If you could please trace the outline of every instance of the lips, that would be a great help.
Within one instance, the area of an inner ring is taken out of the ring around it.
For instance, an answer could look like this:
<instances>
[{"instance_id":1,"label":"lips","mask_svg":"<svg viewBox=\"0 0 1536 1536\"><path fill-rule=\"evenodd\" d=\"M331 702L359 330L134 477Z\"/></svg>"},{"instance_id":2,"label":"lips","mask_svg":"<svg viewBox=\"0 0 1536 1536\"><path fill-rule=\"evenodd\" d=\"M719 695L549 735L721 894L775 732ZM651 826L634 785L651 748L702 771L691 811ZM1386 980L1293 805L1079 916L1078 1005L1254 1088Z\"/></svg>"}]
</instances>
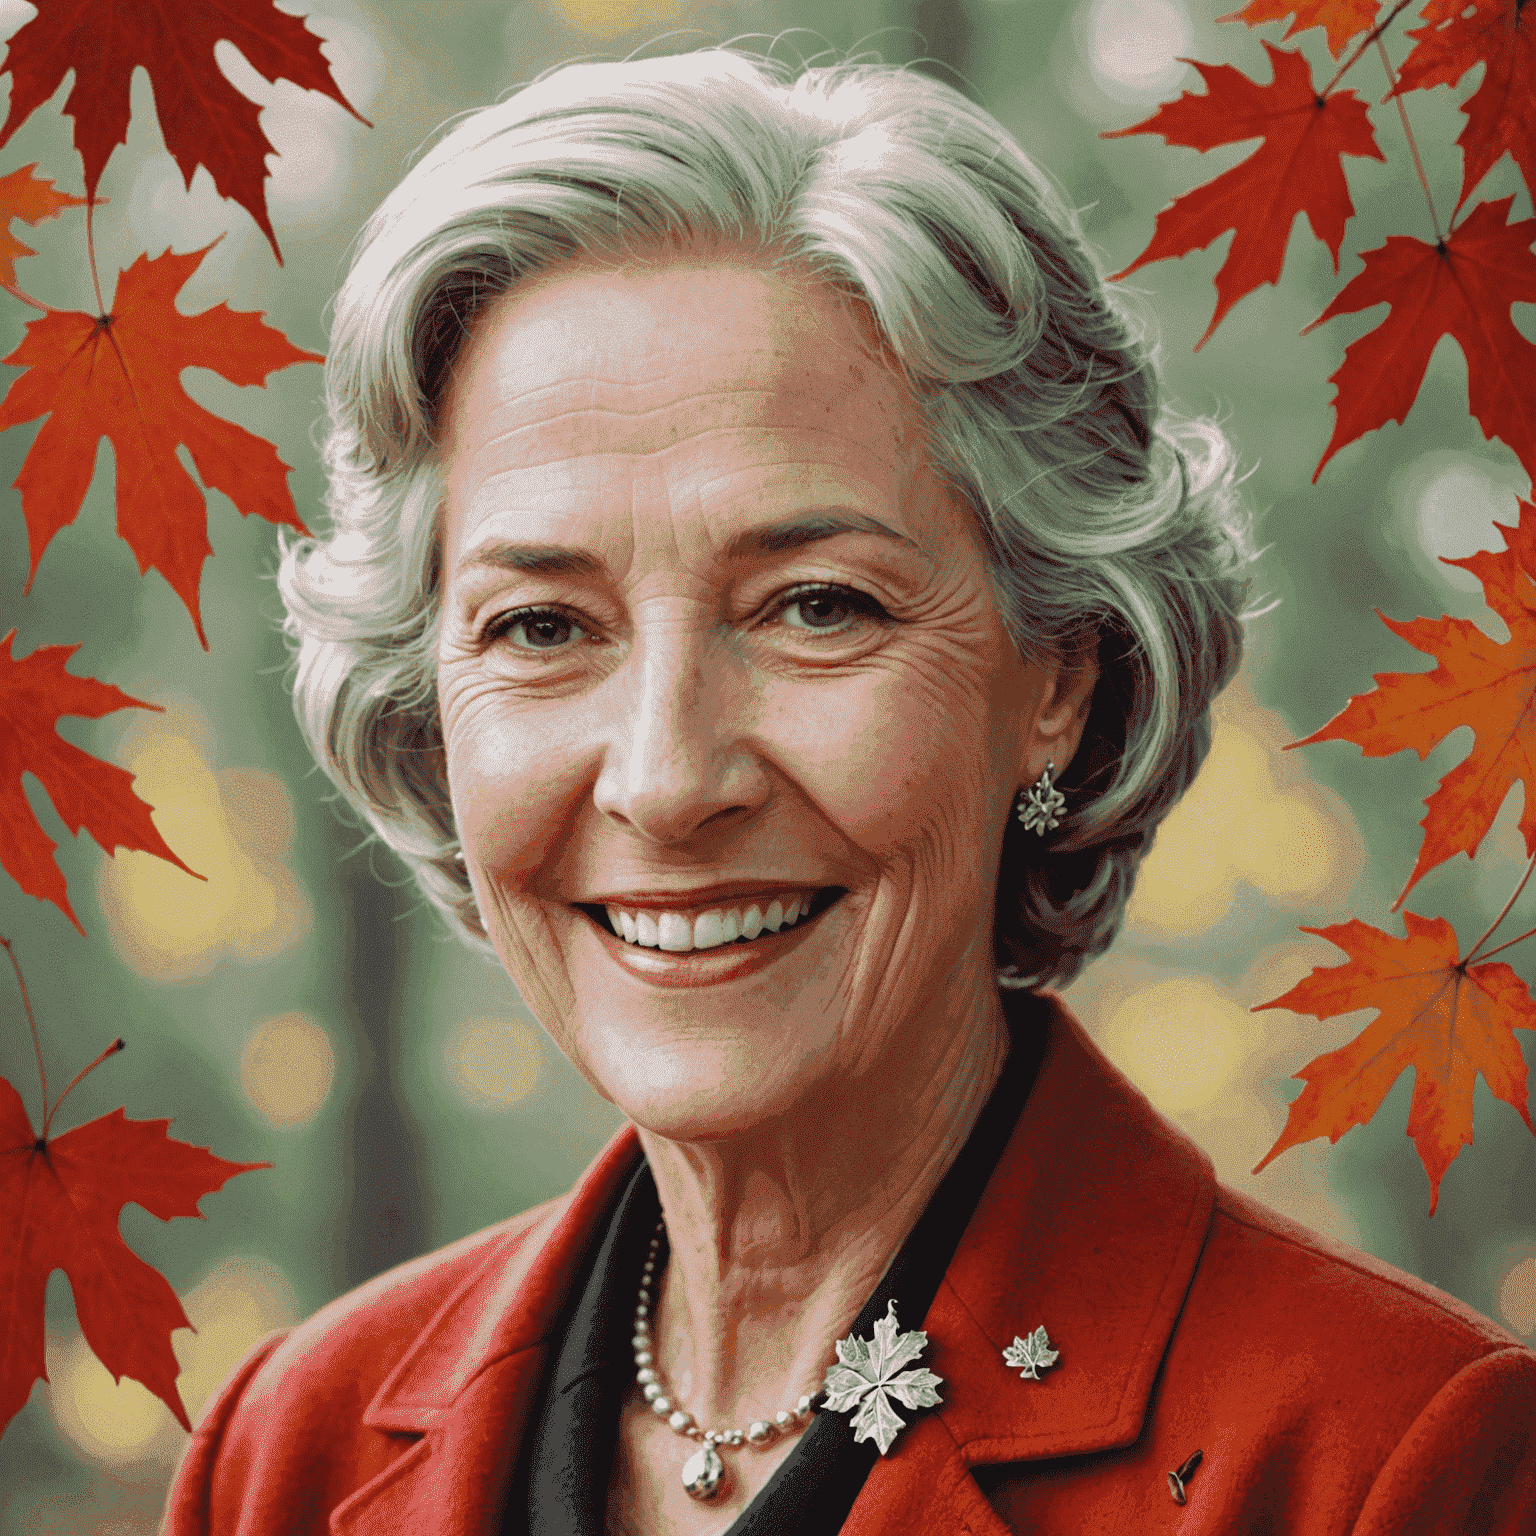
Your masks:
<instances>
[{"instance_id":1,"label":"lips","mask_svg":"<svg viewBox=\"0 0 1536 1536\"><path fill-rule=\"evenodd\" d=\"M819 915L843 893L843 887L830 887L743 897L707 905L668 909L620 903L579 905L592 920L632 947L677 953L748 945L795 927Z\"/></svg>"}]
</instances>

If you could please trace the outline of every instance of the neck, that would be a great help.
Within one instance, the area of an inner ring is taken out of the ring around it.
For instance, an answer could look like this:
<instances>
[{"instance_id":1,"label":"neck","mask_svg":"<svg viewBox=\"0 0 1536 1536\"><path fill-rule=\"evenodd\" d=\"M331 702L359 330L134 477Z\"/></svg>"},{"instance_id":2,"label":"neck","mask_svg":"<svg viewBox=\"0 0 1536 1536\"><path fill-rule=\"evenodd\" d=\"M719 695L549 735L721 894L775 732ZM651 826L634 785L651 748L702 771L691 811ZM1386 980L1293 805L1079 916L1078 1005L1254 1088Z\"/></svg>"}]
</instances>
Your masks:
<instances>
[{"instance_id":1,"label":"neck","mask_svg":"<svg viewBox=\"0 0 1536 1536\"><path fill-rule=\"evenodd\" d=\"M707 1142L674 1141L643 1130L639 1133L661 1197L671 1252L653 1310L653 1337L670 1396L707 1428L742 1428L816 1390L834 1357L833 1342L845 1335L968 1137L1002 1069L1008 1048L1007 1022L995 987L987 987L960 1007L942 1007L899 1033L880 1061L853 1083L750 1132Z\"/></svg>"}]
</instances>

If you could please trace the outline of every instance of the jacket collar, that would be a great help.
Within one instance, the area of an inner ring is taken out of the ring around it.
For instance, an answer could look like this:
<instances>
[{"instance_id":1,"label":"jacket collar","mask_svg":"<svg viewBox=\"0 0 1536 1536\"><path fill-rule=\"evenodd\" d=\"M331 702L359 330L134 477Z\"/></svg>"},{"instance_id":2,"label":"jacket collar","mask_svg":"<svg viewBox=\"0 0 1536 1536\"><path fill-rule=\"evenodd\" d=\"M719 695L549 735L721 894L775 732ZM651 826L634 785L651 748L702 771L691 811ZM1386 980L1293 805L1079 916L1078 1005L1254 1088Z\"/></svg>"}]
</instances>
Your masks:
<instances>
[{"instance_id":1,"label":"jacket collar","mask_svg":"<svg viewBox=\"0 0 1536 1536\"><path fill-rule=\"evenodd\" d=\"M918 1417L871 1474L844 1528L850 1535L953 1528L1004 1533L968 1471L978 1465L1079 1454L1129 1444L1140 1432L1155 1377L1198 1262L1214 1206L1215 1180L1209 1156L1162 1117L1103 1055L1059 997L1049 993L1049 1037L1034 1088L924 1322L930 1343L922 1362L944 1378L941 1408ZM433 1318L372 1400L363 1421L376 1429L428 1436L333 1512L336 1536L370 1536L410 1524L417 1536L441 1530L493 1533L504 1487L561 1308L609 1209L641 1153L632 1126L611 1141L567 1198L550 1207L512 1249L504 1242ZM1037 1380L1023 1380L1001 1360L1003 1348L1043 1324L1060 1359Z\"/></svg>"},{"instance_id":2,"label":"jacket collar","mask_svg":"<svg viewBox=\"0 0 1536 1536\"><path fill-rule=\"evenodd\" d=\"M922 1362L945 1378L942 1407L912 1423L905 1452L876 1464L844 1527L845 1536L968 1529L978 1536L1007 1536L1008 1527L992 1510L969 1471L975 1467L1079 1454L1129 1445L1141 1432L1155 1379L1200 1258L1214 1208L1215 1174L1208 1155L1160 1115L1098 1049L1060 998L1048 993L1052 1005L1049 1041L1034 1089L924 1322L930 1343ZM1043 1324L1059 1360L1032 1381L1003 1363L1002 1349Z\"/></svg>"}]
</instances>

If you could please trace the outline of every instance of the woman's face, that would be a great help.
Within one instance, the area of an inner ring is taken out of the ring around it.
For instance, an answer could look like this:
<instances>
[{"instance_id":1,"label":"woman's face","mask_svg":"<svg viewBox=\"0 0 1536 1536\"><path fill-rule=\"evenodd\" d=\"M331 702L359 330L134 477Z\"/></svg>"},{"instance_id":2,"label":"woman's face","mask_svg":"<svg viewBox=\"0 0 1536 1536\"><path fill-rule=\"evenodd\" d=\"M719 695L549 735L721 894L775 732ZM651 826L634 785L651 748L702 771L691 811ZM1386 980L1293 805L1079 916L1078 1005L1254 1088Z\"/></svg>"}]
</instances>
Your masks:
<instances>
[{"instance_id":1,"label":"woman's face","mask_svg":"<svg viewBox=\"0 0 1536 1536\"><path fill-rule=\"evenodd\" d=\"M970 511L924 467L915 408L895 373L865 350L873 326L829 291L726 260L615 273L575 266L509 296L480 319L447 403L439 692L452 797L470 879L490 938L528 1005L595 1088L645 1128L679 1139L722 1137L806 1109L904 1055L936 1051L935 1032L992 992L991 911L1001 840L1016 788L1071 757L1092 678L1064 699L1052 670L1022 662L1000 622Z\"/></svg>"}]
</instances>

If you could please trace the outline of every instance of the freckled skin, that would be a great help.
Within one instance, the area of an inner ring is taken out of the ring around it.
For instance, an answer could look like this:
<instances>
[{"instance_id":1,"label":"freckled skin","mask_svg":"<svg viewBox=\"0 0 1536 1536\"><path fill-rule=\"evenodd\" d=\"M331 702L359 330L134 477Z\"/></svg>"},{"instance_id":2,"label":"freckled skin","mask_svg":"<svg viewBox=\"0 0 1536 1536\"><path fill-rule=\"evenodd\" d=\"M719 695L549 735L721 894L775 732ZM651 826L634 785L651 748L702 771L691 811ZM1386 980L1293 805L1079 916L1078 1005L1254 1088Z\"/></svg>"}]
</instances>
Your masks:
<instances>
[{"instance_id":1,"label":"freckled skin","mask_svg":"<svg viewBox=\"0 0 1536 1536\"><path fill-rule=\"evenodd\" d=\"M478 322L445 411L444 601L438 672L449 781L470 877L492 941L525 1000L588 1082L635 1121L658 1181L673 1245L654 1319L659 1359L672 1392L706 1425L743 1427L808 1392L961 1144L999 1071L1007 1039L991 967L991 908L1003 832L1016 788L1075 751L1095 676L1022 662L998 617L969 508L923 465L916 408L879 351L869 316L826 289L729 255L619 273L574 265L506 297ZM633 972L574 904L612 894L757 879L848 892L772 965L715 985L666 989ZM704 1507L687 1500L676 1473L692 1443L678 1440L631 1394L612 1480L614 1521L633 1531L724 1529L789 1448L726 1454L732 1493ZM889 535L855 529L784 551L730 549L755 531L828 506L876 521ZM512 570L471 558L498 541L592 556L589 570ZM847 594L792 596L809 583L853 590Z\"/></svg>"}]
</instances>

